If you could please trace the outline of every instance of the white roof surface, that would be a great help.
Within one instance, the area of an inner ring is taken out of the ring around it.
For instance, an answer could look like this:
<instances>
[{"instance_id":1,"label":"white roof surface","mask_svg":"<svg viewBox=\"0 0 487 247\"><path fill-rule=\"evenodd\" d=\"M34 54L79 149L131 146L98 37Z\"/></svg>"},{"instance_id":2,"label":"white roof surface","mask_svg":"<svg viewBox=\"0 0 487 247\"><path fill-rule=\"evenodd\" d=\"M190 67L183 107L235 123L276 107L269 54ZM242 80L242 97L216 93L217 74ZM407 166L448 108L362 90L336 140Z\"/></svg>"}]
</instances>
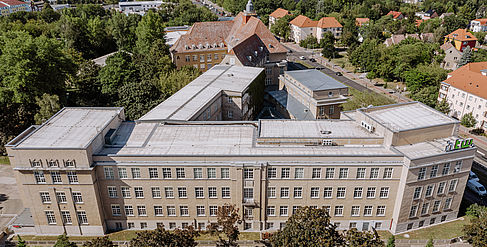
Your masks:
<instances>
[{"instance_id":1,"label":"white roof surface","mask_svg":"<svg viewBox=\"0 0 487 247\"><path fill-rule=\"evenodd\" d=\"M445 148L447 145L447 141L453 141L458 138L451 137L449 138L445 138L439 139L432 141L422 142L409 145L395 146L394 148L405 155L411 159L416 159L428 157L436 155L445 154Z\"/></svg>"},{"instance_id":2,"label":"white roof surface","mask_svg":"<svg viewBox=\"0 0 487 247\"><path fill-rule=\"evenodd\" d=\"M122 110L122 108L99 108L91 107L89 108L64 108L37 129L29 136L17 145L18 148L83 148L90 144L93 138L100 133L102 129L116 117Z\"/></svg>"},{"instance_id":3,"label":"white roof surface","mask_svg":"<svg viewBox=\"0 0 487 247\"><path fill-rule=\"evenodd\" d=\"M208 103L223 91L243 92L251 83L264 69L262 68L234 66L216 65L201 75L177 92L160 104L139 119L140 120L189 120Z\"/></svg>"}]
</instances>

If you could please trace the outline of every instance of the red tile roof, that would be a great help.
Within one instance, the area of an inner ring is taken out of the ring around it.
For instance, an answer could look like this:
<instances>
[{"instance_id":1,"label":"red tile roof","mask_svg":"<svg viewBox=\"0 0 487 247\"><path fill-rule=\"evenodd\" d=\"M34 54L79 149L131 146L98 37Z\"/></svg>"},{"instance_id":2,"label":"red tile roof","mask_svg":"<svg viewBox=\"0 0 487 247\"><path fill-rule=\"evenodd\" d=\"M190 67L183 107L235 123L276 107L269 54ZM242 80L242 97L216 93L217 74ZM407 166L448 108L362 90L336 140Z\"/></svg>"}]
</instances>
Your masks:
<instances>
[{"instance_id":1,"label":"red tile roof","mask_svg":"<svg viewBox=\"0 0 487 247\"><path fill-rule=\"evenodd\" d=\"M233 21L217 21L213 22L200 22L194 23L188 32L180 37L169 50L174 51L179 53L188 52L193 52L196 50L226 50L227 48L224 42L225 37L228 35L233 24Z\"/></svg>"},{"instance_id":2,"label":"red tile roof","mask_svg":"<svg viewBox=\"0 0 487 247\"><path fill-rule=\"evenodd\" d=\"M26 4L28 3L16 0L0 0L0 3L2 3L8 6L13 6Z\"/></svg>"},{"instance_id":3,"label":"red tile roof","mask_svg":"<svg viewBox=\"0 0 487 247\"><path fill-rule=\"evenodd\" d=\"M487 99L487 76L481 75L481 70L487 69L487 62L478 62L476 63L470 63L461 67L454 71L450 73L451 77L445 80L444 82L456 88L473 94L485 99Z\"/></svg>"},{"instance_id":4,"label":"red tile roof","mask_svg":"<svg viewBox=\"0 0 487 247\"><path fill-rule=\"evenodd\" d=\"M370 19L368 18L356 18L355 22L357 26L361 26L370 21Z\"/></svg>"},{"instance_id":5,"label":"red tile roof","mask_svg":"<svg viewBox=\"0 0 487 247\"><path fill-rule=\"evenodd\" d=\"M0 8L5 7L7 7L7 5L6 5L1 2L0 3Z\"/></svg>"},{"instance_id":6,"label":"red tile roof","mask_svg":"<svg viewBox=\"0 0 487 247\"><path fill-rule=\"evenodd\" d=\"M299 15L290 22L290 24L297 26L301 28L306 27L316 27L318 22L316 21L314 21L307 17L303 15Z\"/></svg>"},{"instance_id":7,"label":"red tile roof","mask_svg":"<svg viewBox=\"0 0 487 247\"><path fill-rule=\"evenodd\" d=\"M487 19L476 19L473 21L476 21L481 22L479 23L483 26L487 24Z\"/></svg>"},{"instance_id":8,"label":"red tile roof","mask_svg":"<svg viewBox=\"0 0 487 247\"><path fill-rule=\"evenodd\" d=\"M393 19L395 19L399 18L402 14L401 12L397 11L391 11L386 15L392 15Z\"/></svg>"},{"instance_id":9,"label":"red tile roof","mask_svg":"<svg viewBox=\"0 0 487 247\"><path fill-rule=\"evenodd\" d=\"M322 28L329 28L340 27L344 27L334 18L336 17L324 17L320 19L317 24L317 27Z\"/></svg>"},{"instance_id":10,"label":"red tile roof","mask_svg":"<svg viewBox=\"0 0 487 247\"><path fill-rule=\"evenodd\" d=\"M284 9L280 8L277 9L268 16L271 16L278 19L283 17L287 15L291 15L290 12Z\"/></svg>"},{"instance_id":11,"label":"red tile roof","mask_svg":"<svg viewBox=\"0 0 487 247\"><path fill-rule=\"evenodd\" d=\"M457 29L457 30L445 36L446 37L449 39L454 39L460 41L473 41L473 40L477 41L477 38L472 34L465 29Z\"/></svg>"}]
</instances>

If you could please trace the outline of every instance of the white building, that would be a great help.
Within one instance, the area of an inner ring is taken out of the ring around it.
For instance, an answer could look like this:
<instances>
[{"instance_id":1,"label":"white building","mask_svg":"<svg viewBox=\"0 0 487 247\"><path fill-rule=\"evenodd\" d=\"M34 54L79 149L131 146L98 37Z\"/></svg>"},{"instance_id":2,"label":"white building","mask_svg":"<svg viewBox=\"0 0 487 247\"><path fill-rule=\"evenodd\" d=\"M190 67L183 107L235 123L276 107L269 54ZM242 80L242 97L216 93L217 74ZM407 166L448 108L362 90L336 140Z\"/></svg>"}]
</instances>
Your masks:
<instances>
[{"instance_id":1,"label":"white building","mask_svg":"<svg viewBox=\"0 0 487 247\"><path fill-rule=\"evenodd\" d=\"M310 35L316 37L319 42L322 38L325 32L331 32L334 34L335 38L339 38L341 35L343 27L334 17L323 17L318 21L314 21L307 17L302 15L300 15L294 19L290 22L291 30L291 36L296 43L298 43Z\"/></svg>"},{"instance_id":2,"label":"white building","mask_svg":"<svg viewBox=\"0 0 487 247\"><path fill-rule=\"evenodd\" d=\"M438 101L446 100L450 106L450 116L460 119L467 113L472 113L477 121L476 127L481 127L487 130L487 62L480 62L476 63L470 63L450 73L445 81L442 82L440 87Z\"/></svg>"},{"instance_id":3,"label":"white building","mask_svg":"<svg viewBox=\"0 0 487 247\"><path fill-rule=\"evenodd\" d=\"M475 32L483 32L487 31L487 19L475 19L470 22L470 31Z\"/></svg>"},{"instance_id":4,"label":"white building","mask_svg":"<svg viewBox=\"0 0 487 247\"><path fill-rule=\"evenodd\" d=\"M131 1L129 2L119 2L119 7L120 11L121 11L128 14L129 13L134 13L143 14L150 9L156 9L165 2L161 1Z\"/></svg>"}]
</instances>

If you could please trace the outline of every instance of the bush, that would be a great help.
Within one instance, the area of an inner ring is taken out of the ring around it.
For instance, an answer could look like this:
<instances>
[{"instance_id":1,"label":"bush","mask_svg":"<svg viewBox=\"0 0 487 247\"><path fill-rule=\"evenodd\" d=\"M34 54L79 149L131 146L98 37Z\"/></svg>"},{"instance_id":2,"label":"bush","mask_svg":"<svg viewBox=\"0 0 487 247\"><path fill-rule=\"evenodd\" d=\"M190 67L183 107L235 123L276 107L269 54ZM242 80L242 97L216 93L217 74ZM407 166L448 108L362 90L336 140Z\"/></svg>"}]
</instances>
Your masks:
<instances>
[{"instance_id":1,"label":"bush","mask_svg":"<svg viewBox=\"0 0 487 247\"><path fill-rule=\"evenodd\" d=\"M475 128L475 129L469 131L469 133L476 135L483 135L485 131L480 127L479 128Z\"/></svg>"}]
</instances>

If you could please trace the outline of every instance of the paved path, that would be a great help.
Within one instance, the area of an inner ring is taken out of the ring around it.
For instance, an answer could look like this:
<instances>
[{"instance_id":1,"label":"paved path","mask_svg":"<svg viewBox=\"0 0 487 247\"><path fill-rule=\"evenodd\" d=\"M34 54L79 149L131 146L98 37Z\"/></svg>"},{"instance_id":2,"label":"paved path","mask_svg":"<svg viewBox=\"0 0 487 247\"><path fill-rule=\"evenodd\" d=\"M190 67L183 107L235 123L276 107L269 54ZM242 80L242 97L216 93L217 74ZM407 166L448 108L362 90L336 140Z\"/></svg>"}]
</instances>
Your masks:
<instances>
[{"instance_id":1,"label":"paved path","mask_svg":"<svg viewBox=\"0 0 487 247\"><path fill-rule=\"evenodd\" d=\"M0 164L0 232L2 232L8 225L18 214L22 212L24 208L20 197L19 192L11 165L6 165ZM2 243L2 239L0 239L0 246Z\"/></svg>"}]
</instances>

